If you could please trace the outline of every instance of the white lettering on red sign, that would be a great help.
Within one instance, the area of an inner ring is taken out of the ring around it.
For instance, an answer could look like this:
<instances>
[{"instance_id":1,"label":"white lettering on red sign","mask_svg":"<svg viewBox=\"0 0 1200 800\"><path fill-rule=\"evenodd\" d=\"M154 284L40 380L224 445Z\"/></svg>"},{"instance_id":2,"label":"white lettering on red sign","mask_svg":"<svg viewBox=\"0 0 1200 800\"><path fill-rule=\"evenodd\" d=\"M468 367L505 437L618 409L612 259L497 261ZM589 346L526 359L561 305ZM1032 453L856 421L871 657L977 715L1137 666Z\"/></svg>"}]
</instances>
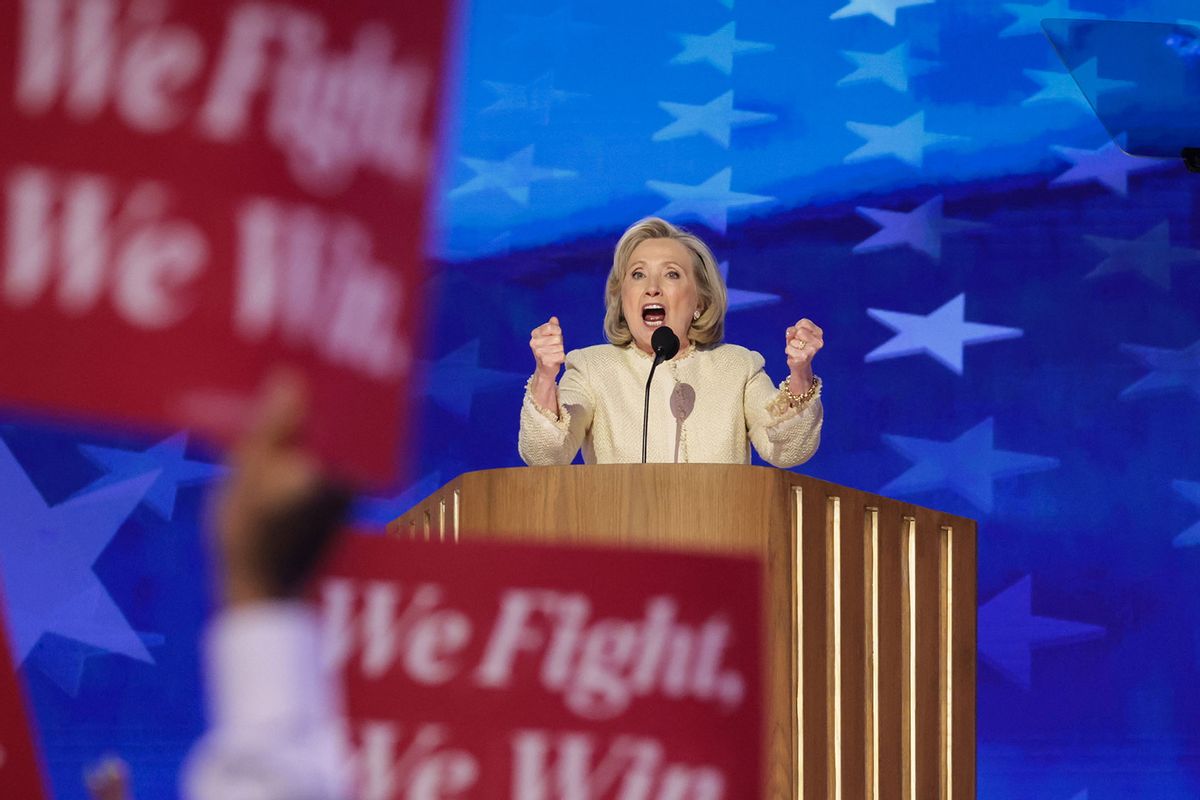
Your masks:
<instances>
[{"instance_id":1,"label":"white lettering on red sign","mask_svg":"<svg viewBox=\"0 0 1200 800\"><path fill-rule=\"evenodd\" d=\"M392 800L397 797L406 800L445 800L458 797L477 782L480 771L479 762L465 749L449 747L450 733L446 725L426 724L416 727L408 741L404 744L403 727L395 722L364 722L360 728L361 745L357 758L357 773L361 782L359 796L364 800Z\"/></svg>"},{"instance_id":2,"label":"white lettering on red sign","mask_svg":"<svg viewBox=\"0 0 1200 800\"><path fill-rule=\"evenodd\" d=\"M293 9L263 4L241 6L230 20L223 49L199 119L202 132L218 140L235 141L247 129L252 104L259 92L267 92L267 131L270 138L287 152L294 177L311 191L326 192L341 188L358 164L368 164L399 181L420 180L428 163L429 145L421 136L422 115L433 88L433 77L428 67L411 61L394 66L392 35L381 25L365 25L360 29L350 52L344 55L324 51L325 27L318 17ZM274 63L272 44L281 44L283 55Z\"/></svg>"},{"instance_id":3,"label":"white lettering on red sign","mask_svg":"<svg viewBox=\"0 0 1200 800\"><path fill-rule=\"evenodd\" d=\"M177 125L183 115L179 94L197 77L205 55L201 37L184 27L164 23L165 4L146 3L137 5L138 13L120 19L117 0L23 0L24 24L20 47L16 106L30 115L47 112L62 95L68 116L77 121L93 120L111 102L127 125L144 133L159 133Z\"/></svg>"},{"instance_id":4,"label":"white lettering on red sign","mask_svg":"<svg viewBox=\"0 0 1200 800\"><path fill-rule=\"evenodd\" d=\"M511 589L502 595L497 619L492 623L480 660L470 675L475 685L490 689L509 689L517 682L519 671L532 672L544 690L562 695L565 705L579 717L596 720L612 719L625 711L636 698L658 694L670 700L692 699L715 704L727 712L740 707L745 697L745 684L742 675L723 664L731 644L732 628L724 616L716 615L695 626L678 621L676 602L665 595L649 599L642 620L593 619L590 602L584 595L537 589ZM340 671L353 663L365 678L375 681L397 667L419 684L436 685L448 682L462 671L461 657L473 634L470 620L461 612L444 606L444 591L435 584L419 584L407 593L399 583L388 581L357 582L342 578L325 581L321 592L329 666Z\"/></svg>"},{"instance_id":5,"label":"white lettering on red sign","mask_svg":"<svg viewBox=\"0 0 1200 800\"><path fill-rule=\"evenodd\" d=\"M181 321L191 309L187 291L206 268L209 247L201 229L185 220L168 216L170 193L164 184L145 180L122 194L108 178L89 174L57 175L45 169L24 168L13 171L7 183L7 230L2 292L5 303L15 308L29 307L48 295L63 314L79 316L93 311L105 297L121 319L135 328L160 331Z\"/></svg>"},{"instance_id":6,"label":"white lettering on red sign","mask_svg":"<svg viewBox=\"0 0 1200 800\"><path fill-rule=\"evenodd\" d=\"M653 738L626 735L616 736L601 753L597 737L586 733L537 730L520 730L512 737L513 765L512 800L583 800L611 796L624 800L719 800L724 796L725 780L721 771L708 765L695 766L667 761L662 745Z\"/></svg>"},{"instance_id":7,"label":"white lettering on red sign","mask_svg":"<svg viewBox=\"0 0 1200 800\"><path fill-rule=\"evenodd\" d=\"M275 333L294 346L310 345L331 362L349 366L377 378L393 378L408 370L410 350L397 333L405 295L399 271L377 262L372 255L372 239L367 229L352 218L330 216L310 207L260 198L249 201L239 212L233 329L246 340L256 343Z\"/></svg>"},{"instance_id":8,"label":"white lettering on red sign","mask_svg":"<svg viewBox=\"0 0 1200 800\"><path fill-rule=\"evenodd\" d=\"M676 621L676 602L664 596L649 600L643 620L591 619L590 603L584 595L541 590L513 589L502 595L500 613L475 675L478 685L503 689L513 684L521 655L528 654L540 661L540 680L546 689L562 693L567 706L579 716L590 719L608 719L623 713L633 699L658 692L671 699L712 700L729 710L742 704L745 684L739 672L723 670L722 661L730 643L731 629L727 620L717 616L696 627Z\"/></svg>"},{"instance_id":9,"label":"white lettering on red sign","mask_svg":"<svg viewBox=\"0 0 1200 800\"><path fill-rule=\"evenodd\" d=\"M456 676L461 668L458 656L470 640L472 630L470 620L459 611L443 608L443 590L434 584L420 584L404 598L400 584L384 581L365 582L361 590L362 603L359 611L359 591L353 580L338 579L325 582L321 590L326 640L326 663L336 671L345 668L356 652L360 653L359 668L366 679L377 679L399 664L414 681L427 685L443 684Z\"/></svg>"},{"instance_id":10,"label":"white lettering on red sign","mask_svg":"<svg viewBox=\"0 0 1200 800\"><path fill-rule=\"evenodd\" d=\"M145 134L160 134L194 122L197 132L210 140L234 143L253 133L252 121L261 120L258 133L284 152L293 178L308 190L325 194L345 188L359 167L369 167L404 185L424 180L432 146L420 130L435 86L431 69L421 61L395 61L393 37L385 26L369 23L360 27L347 53L326 47L326 27L319 15L277 4L245 3L233 11L206 85L200 82L209 55L199 33L166 19L167 3L126 3L121 0L22 0L23 22L19 44L16 107L31 117L47 113L61 101L68 117L77 122L91 121L110 108L129 128Z\"/></svg>"}]
</instances>

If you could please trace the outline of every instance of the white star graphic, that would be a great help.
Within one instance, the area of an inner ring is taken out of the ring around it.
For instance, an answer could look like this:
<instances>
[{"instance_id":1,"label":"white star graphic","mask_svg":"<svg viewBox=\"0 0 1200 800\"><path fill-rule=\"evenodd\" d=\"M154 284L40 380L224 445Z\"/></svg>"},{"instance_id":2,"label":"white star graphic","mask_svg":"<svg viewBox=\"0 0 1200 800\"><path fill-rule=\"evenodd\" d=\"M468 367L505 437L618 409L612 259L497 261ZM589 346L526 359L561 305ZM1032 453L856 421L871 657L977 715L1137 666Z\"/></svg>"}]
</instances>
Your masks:
<instances>
[{"instance_id":1,"label":"white star graphic","mask_svg":"<svg viewBox=\"0 0 1200 800\"><path fill-rule=\"evenodd\" d=\"M853 248L853 253L867 253L902 246L906 246L940 261L942 242L942 237L946 234L974 230L987 227L985 223L944 218L943 213L943 195L937 195L910 212L902 212L864 207L858 207L856 212L881 226L880 230Z\"/></svg>"},{"instance_id":2,"label":"white star graphic","mask_svg":"<svg viewBox=\"0 0 1200 800\"><path fill-rule=\"evenodd\" d=\"M830 19L840 19L864 15L872 15L891 26L895 27L897 11L902 8L933 4L936 0L851 0L848 4L837 10L830 15Z\"/></svg>"},{"instance_id":3,"label":"white star graphic","mask_svg":"<svg viewBox=\"0 0 1200 800\"><path fill-rule=\"evenodd\" d=\"M963 374L963 351L966 346L1019 337L1024 334L1021 329L965 321L965 294L960 294L926 316L878 309L867 309L867 315L890 328L896 335L866 355L864 361L869 362L919 354L928 355L958 375Z\"/></svg>"},{"instance_id":4,"label":"white star graphic","mask_svg":"<svg viewBox=\"0 0 1200 800\"><path fill-rule=\"evenodd\" d=\"M949 142L963 140L967 137L926 132L924 125L924 112L921 111L893 126L878 125L849 121L844 124L851 131L868 141L843 159L847 163L888 156L892 156L913 166L922 167L925 148Z\"/></svg>"},{"instance_id":5,"label":"white star graphic","mask_svg":"<svg viewBox=\"0 0 1200 800\"><path fill-rule=\"evenodd\" d=\"M460 160L477 174L465 183L452 190L448 196L455 198L492 189L500 190L520 205L528 205L530 196L530 186L533 182L554 179L576 178L577 173L571 170L534 166L534 146L530 145L499 161L494 161L460 156Z\"/></svg>"},{"instance_id":6,"label":"white star graphic","mask_svg":"<svg viewBox=\"0 0 1200 800\"><path fill-rule=\"evenodd\" d=\"M1168 159L1132 156L1126 153L1114 142L1110 141L1096 150L1080 149L1062 146L1053 146L1055 151L1072 163L1071 167L1051 181L1051 185L1070 185L1094 181L1125 197L1128 192L1128 177L1130 173L1175 164L1175 159Z\"/></svg>"},{"instance_id":7,"label":"white star graphic","mask_svg":"<svg viewBox=\"0 0 1200 800\"><path fill-rule=\"evenodd\" d=\"M512 84L490 81L482 82L497 95L496 101L481 110L481 114L507 111L529 112L543 125L548 124L551 110L556 106L569 100L585 96L579 93L563 91L555 88L555 73L550 70L528 84Z\"/></svg>"},{"instance_id":8,"label":"white star graphic","mask_svg":"<svg viewBox=\"0 0 1200 800\"><path fill-rule=\"evenodd\" d=\"M650 180L646 182L646 187L667 198L669 202L654 214L666 218L691 216L700 218L712 229L722 233L726 232L729 209L770 202L773 197L731 191L732 168L726 167L698 185L681 184Z\"/></svg>"},{"instance_id":9,"label":"white star graphic","mask_svg":"<svg viewBox=\"0 0 1200 800\"><path fill-rule=\"evenodd\" d=\"M707 62L727 76L732 74L734 56L739 55L774 51L774 44L735 39L736 23L730 22L713 33L706 36L687 34L677 34L684 49L670 60L670 64L680 65Z\"/></svg>"},{"instance_id":10,"label":"white star graphic","mask_svg":"<svg viewBox=\"0 0 1200 800\"><path fill-rule=\"evenodd\" d=\"M1083 238L1091 244L1109 255L1086 278L1092 278L1124 272L1137 272L1159 287L1167 290L1171 289L1171 271L1174 264L1200 260L1200 250L1172 246L1170 239L1170 222L1164 221L1136 239L1130 240L1088 235Z\"/></svg>"},{"instance_id":11,"label":"white star graphic","mask_svg":"<svg viewBox=\"0 0 1200 800\"><path fill-rule=\"evenodd\" d=\"M1043 102L1060 100L1073 102L1088 110L1092 109L1091 101L1097 101L1101 94L1121 89L1136 88L1136 82L1123 80L1106 79L1098 77L1098 60L1094 57L1071 72L1049 71L1029 69L1023 70L1024 74L1042 87L1038 92L1022 101L1022 105L1030 105ZM1092 96L1087 96L1081 87L1086 87Z\"/></svg>"},{"instance_id":12,"label":"white star graphic","mask_svg":"<svg viewBox=\"0 0 1200 800\"><path fill-rule=\"evenodd\" d=\"M673 122L654 133L651 137L653 141L666 141L696 134L704 134L723 147L729 149L731 128L773 121L777 118L773 114L744 111L734 108L734 94L732 90L705 104L697 105L661 101L658 105L677 119Z\"/></svg>"},{"instance_id":13,"label":"white star graphic","mask_svg":"<svg viewBox=\"0 0 1200 800\"><path fill-rule=\"evenodd\" d=\"M1094 13L1071 10L1069 0L1050 0L1042 5L1004 3L1003 7L1007 13L1018 18L1000 32L999 37L1010 37L1024 35L1043 34L1041 23L1043 19L1060 18L1089 19L1104 19L1104 15Z\"/></svg>"},{"instance_id":14,"label":"white star graphic","mask_svg":"<svg viewBox=\"0 0 1200 800\"><path fill-rule=\"evenodd\" d=\"M884 53L871 53L855 51L842 51L842 55L856 64L856 70L838 81L839 86L869 81L878 81L891 88L902 92L907 91L910 77L927 73L936 67L938 63L909 56L910 45L906 42Z\"/></svg>"}]
</instances>

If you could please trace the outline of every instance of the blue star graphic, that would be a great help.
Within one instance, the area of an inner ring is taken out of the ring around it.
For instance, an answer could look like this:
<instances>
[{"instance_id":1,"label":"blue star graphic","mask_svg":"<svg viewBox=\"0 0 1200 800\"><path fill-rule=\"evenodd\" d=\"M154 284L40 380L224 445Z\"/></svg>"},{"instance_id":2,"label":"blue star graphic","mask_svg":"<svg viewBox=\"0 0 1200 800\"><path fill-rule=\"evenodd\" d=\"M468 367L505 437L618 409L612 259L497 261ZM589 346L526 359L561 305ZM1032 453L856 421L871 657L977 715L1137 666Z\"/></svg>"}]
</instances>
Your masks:
<instances>
[{"instance_id":1,"label":"blue star graphic","mask_svg":"<svg viewBox=\"0 0 1200 800\"><path fill-rule=\"evenodd\" d=\"M27 671L35 669L47 677L65 693L72 697L78 697L87 665L90 659L107 654L104 650L53 634L45 634L27 657L26 666Z\"/></svg>"},{"instance_id":2,"label":"blue star graphic","mask_svg":"<svg viewBox=\"0 0 1200 800\"><path fill-rule=\"evenodd\" d=\"M1200 261L1200 250L1172 246L1170 239L1170 222L1164 221L1136 239L1130 240L1088 235L1084 236L1085 240L1108 255L1086 278L1094 278L1124 272L1137 272L1160 288L1167 290L1171 289L1171 272L1173 264Z\"/></svg>"},{"instance_id":3,"label":"blue star graphic","mask_svg":"<svg viewBox=\"0 0 1200 800\"><path fill-rule=\"evenodd\" d=\"M1054 145L1053 149L1072 164L1070 168L1052 180L1051 185L1070 185L1094 181L1108 188L1119 195L1126 196L1128 192L1128 177L1131 173L1168 165L1174 165L1175 159L1169 159L1132 156L1124 152L1115 142L1110 141L1095 151Z\"/></svg>"},{"instance_id":4,"label":"blue star graphic","mask_svg":"<svg viewBox=\"0 0 1200 800\"><path fill-rule=\"evenodd\" d=\"M1020 337L1024 332L1020 329L965 321L965 294L960 294L926 316L868 308L867 314L897 333L893 337L866 355L864 361L869 362L917 354L928 355L960 376L963 371L963 351L966 346Z\"/></svg>"},{"instance_id":5,"label":"blue star graphic","mask_svg":"<svg viewBox=\"0 0 1200 800\"><path fill-rule=\"evenodd\" d=\"M481 113L487 113L513 111L530 113L535 120L544 125L549 123L550 114L553 108L570 100L585 96L579 93L563 91L555 88L555 72L549 71L527 84L513 84L490 81L482 82L497 95L496 101L482 109Z\"/></svg>"},{"instance_id":6,"label":"blue star graphic","mask_svg":"<svg viewBox=\"0 0 1200 800\"><path fill-rule=\"evenodd\" d=\"M924 125L924 114L922 110L893 126L878 125L847 121L844 125L867 142L842 159L847 163L887 156L892 156L913 166L922 167L925 148L951 142L965 140L966 137L926 132Z\"/></svg>"},{"instance_id":7,"label":"blue star graphic","mask_svg":"<svg viewBox=\"0 0 1200 800\"><path fill-rule=\"evenodd\" d=\"M1021 105L1026 106L1044 102L1061 100L1071 102L1086 109L1091 109L1086 97L1070 74L1056 71L1029 69L1024 69L1022 73L1040 86L1039 90L1022 101Z\"/></svg>"},{"instance_id":8,"label":"blue star graphic","mask_svg":"<svg viewBox=\"0 0 1200 800\"><path fill-rule=\"evenodd\" d=\"M856 208L859 214L881 226L880 230L854 247L853 253L868 253L900 246L906 246L940 261L943 235L985 228L987 224L963 220L948 219L943 216L944 196L938 195L909 212L901 212L864 207Z\"/></svg>"},{"instance_id":9,"label":"blue star graphic","mask_svg":"<svg viewBox=\"0 0 1200 800\"><path fill-rule=\"evenodd\" d=\"M429 496L444 484L441 471L434 471L424 476L398 494L390 498L370 497L357 498L350 515L353 522L382 530L390 522L396 519L425 498Z\"/></svg>"},{"instance_id":10,"label":"blue star graphic","mask_svg":"<svg viewBox=\"0 0 1200 800\"><path fill-rule=\"evenodd\" d=\"M94 658L108 655L105 650L54 634L43 635L27 658L25 664L27 670L38 670L69 696L78 698L88 663ZM148 648L161 646L166 639L160 634L139 633L139 637Z\"/></svg>"},{"instance_id":11,"label":"blue star graphic","mask_svg":"<svg viewBox=\"0 0 1200 800\"><path fill-rule=\"evenodd\" d=\"M1024 35L1043 34L1041 23L1045 19L1071 18L1076 19L1105 19L1104 15L1070 9L1070 0L1049 0L1045 3L1040 5L1012 3L1004 3L1003 8L1007 13L1017 18L1000 32L999 37L1010 37Z\"/></svg>"},{"instance_id":12,"label":"blue star graphic","mask_svg":"<svg viewBox=\"0 0 1200 800\"><path fill-rule=\"evenodd\" d=\"M187 433L181 431L143 451L134 451L90 445L79 445L79 450L98 467L107 471L106 475L76 494L87 493L137 476L153 474L156 478L145 496L145 502L165 520L170 520L173 516L177 493L180 487L204 483L224 474L227 470L220 465L186 459Z\"/></svg>"},{"instance_id":13,"label":"blue star graphic","mask_svg":"<svg viewBox=\"0 0 1200 800\"><path fill-rule=\"evenodd\" d=\"M1027 690L1032 686L1032 651L1036 648L1065 645L1101 638L1107 633L1104 627L1070 620L1035 615L1032 611L1032 577L1027 575L993 597L978 609L978 649L981 657L1009 678Z\"/></svg>"},{"instance_id":14,"label":"blue star graphic","mask_svg":"<svg viewBox=\"0 0 1200 800\"><path fill-rule=\"evenodd\" d=\"M50 508L6 445L0 440L0 524L0 576L7 602L14 657L22 663L45 634L55 634L101 650L152 663L153 659L95 574L92 566L157 479L156 473L135 477L77 496Z\"/></svg>"},{"instance_id":15,"label":"blue star graphic","mask_svg":"<svg viewBox=\"0 0 1200 800\"><path fill-rule=\"evenodd\" d=\"M728 312L740 311L775 304L781 300L781 296L777 294L763 293L731 288L728 287L729 261L719 262L718 268L721 276L727 285Z\"/></svg>"},{"instance_id":16,"label":"blue star graphic","mask_svg":"<svg viewBox=\"0 0 1200 800\"><path fill-rule=\"evenodd\" d=\"M681 184L650 180L645 183L649 189L667 198L669 202L658 210L654 215L670 219L689 216L701 219L712 229L722 233L727 229L728 213L730 209L771 202L773 197L731 191L732 168L726 167L698 185Z\"/></svg>"},{"instance_id":17,"label":"blue star graphic","mask_svg":"<svg viewBox=\"0 0 1200 800\"><path fill-rule=\"evenodd\" d=\"M947 442L885 434L883 438L890 447L913 462L913 466L880 489L881 494L909 494L939 489L951 489L985 512L992 512L994 498L993 481L1000 478L1056 468L1060 462L1054 458L994 449L994 418L989 417L951 441Z\"/></svg>"},{"instance_id":18,"label":"blue star graphic","mask_svg":"<svg viewBox=\"0 0 1200 800\"><path fill-rule=\"evenodd\" d=\"M499 161L494 161L460 156L460 161L476 172L475 176L449 193L449 197L453 198L494 189L499 190L521 205L528 205L530 197L530 187L532 183L543 180L574 178L578 174L573 170L538 167L534 165L534 145L530 145Z\"/></svg>"},{"instance_id":19,"label":"blue star graphic","mask_svg":"<svg viewBox=\"0 0 1200 800\"><path fill-rule=\"evenodd\" d=\"M706 36L686 34L677 34L684 49L670 60L669 64L680 65L707 62L727 76L732 74L734 56L739 55L774 51L773 44L736 39L736 22L730 22L713 33Z\"/></svg>"},{"instance_id":20,"label":"blue star graphic","mask_svg":"<svg viewBox=\"0 0 1200 800\"><path fill-rule=\"evenodd\" d=\"M1128 344L1121 345L1121 350L1134 356L1151 372L1121 392L1120 398L1131 398L1181 390L1189 391L1200 400L1200 340L1181 350L1164 349Z\"/></svg>"},{"instance_id":21,"label":"blue star graphic","mask_svg":"<svg viewBox=\"0 0 1200 800\"><path fill-rule=\"evenodd\" d=\"M1094 94L1093 101L1102 94L1116 90L1137 87L1136 82L1121 80L1102 79L1098 75L1098 60L1094 58L1081 65L1071 72L1024 69L1024 74L1042 87L1038 92L1022 101L1022 106L1048 101L1063 100L1077 103L1090 112L1092 107L1088 97L1080 87L1085 85Z\"/></svg>"},{"instance_id":22,"label":"blue star graphic","mask_svg":"<svg viewBox=\"0 0 1200 800\"><path fill-rule=\"evenodd\" d=\"M878 81L895 90L902 92L907 91L910 78L916 76L928 73L939 65L935 62L909 56L910 45L906 42L883 53L871 53L855 51L842 51L842 55L856 64L856 70L838 81L839 86L869 81Z\"/></svg>"},{"instance_id":23,"label":"blue star graphic","mask_svg":"<svg viewBox=\"0 0 1200 800\"><path fill-rule=\"evenodd\" d=\"M729 149L732 128L769 122L776 119L776 115L734 109L734 94L732 90L705 104L697 105L660 101L658 105L674 117L675 121L654 133L651 137L653 141L666 141L696 134L704 134L723 147Z\"/></svg>"},{"instance_id":24,"label":"blue star graphic","mask_svg":"<svg viewBox=\"0 0 1200 800\"><path fill-rule=\"evenodd\" d=\"M1175 480L1171 484L1177 494L1193 505L1200 509L1200 482L1195 482L1180 480ZM1188 547L1200 545L1200 519L1197 522L1180 533L1173 541L1174 547Z\"/></svg>"},{"instance_id":25,"label":"blue star graphic","mask_svg":"<svg viewBox=\"0 0 1200 800\"><path fill-rule=\"evenodd\" d=\"M902 8L932 4L936 0L851 0L848 4L835 11L830 15L830 19L840 19L870 14L891 26L895 27L897 11Z\"/></svg>"},{"instance_id":26,"label":"blue star graphic","mask_svg":"<svg viewBox=\"0 0 1200 800\"><path fill-rule=\"evenodd\" d=\"M473 339L430 365L426 394L442 408L463 418L469 418L474 397L477 392L503 388L518 388L529 378L528 374L495 370L479 367L480 355L480 339Z\"/></svg>"}]
</instances>

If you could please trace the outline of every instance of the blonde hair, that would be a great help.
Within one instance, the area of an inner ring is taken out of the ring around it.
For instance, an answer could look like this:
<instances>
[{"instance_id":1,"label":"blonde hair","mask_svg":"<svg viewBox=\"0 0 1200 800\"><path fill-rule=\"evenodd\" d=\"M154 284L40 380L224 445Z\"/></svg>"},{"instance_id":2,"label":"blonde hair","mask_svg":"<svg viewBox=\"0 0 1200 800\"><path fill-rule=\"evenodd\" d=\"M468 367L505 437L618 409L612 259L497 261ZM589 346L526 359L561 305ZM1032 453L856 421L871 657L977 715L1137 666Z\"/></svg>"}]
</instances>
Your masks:
<instances>
[{"instance_id":1,"label":"blonde hair","mask_svg":"<svg viewBox=\"0 0 1200 800\"><path fill-rule=\"evenodd\" d=\"M606 282L605 297L606 308L604 328L608 342L618 346L627 346L633 339L621 307L621 285L625 277L633 251L644 241L652 239L672 239L682 244L691 254L693 271L701 306L699 318L693 321L687 335L688 340L698 345L709 345L721 342L724 330L724 319L727 308L727 292L713 253L703 241L693 234L657 217L647 217L631 225L623 234L615 247L612 266Z\"/></svg>"}]
</instances>

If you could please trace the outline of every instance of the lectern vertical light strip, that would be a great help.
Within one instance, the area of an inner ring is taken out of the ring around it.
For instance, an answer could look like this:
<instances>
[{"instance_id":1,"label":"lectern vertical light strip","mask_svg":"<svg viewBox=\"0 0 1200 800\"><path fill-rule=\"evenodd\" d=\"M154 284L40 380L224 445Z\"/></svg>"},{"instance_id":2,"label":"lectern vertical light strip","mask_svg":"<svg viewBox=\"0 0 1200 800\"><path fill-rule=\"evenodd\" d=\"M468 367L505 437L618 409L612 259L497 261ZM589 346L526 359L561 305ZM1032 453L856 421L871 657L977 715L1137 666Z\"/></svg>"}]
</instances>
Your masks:
<instances>
[{"instance_id":1,"label":"lectern vertical light strip","mask_svg":"<svg viewBox=\"0 0 1200 800\"><path fill-rule=\"evenodd\" d=\"M917 639L916 634L917 594L915 518L905 516L902 522L902 597L903 615L902 619L903 683L902 713L903 729L903 789L902 796L908 800L925 800L917 797L917 686L916 665Z\"/></svg>"},{"instance_id":2,"label":"lectern vertical light strip","mask_svg":"<svg viewBox=\"0 0 1200 800\"><path fill-rule=\"evenodd\" d=\"M879 588L879 508L866 507L864 539L869 550L864 561L866 573L864 584L866 588L866 629L869 639L866 666L867 673L865 682L866 706L866 784L869 800L878 800L880 795L879 754L880 720L879 703L880 699L879 678L880 669Z\"/></svg>"},{"instance_id":3,"label":"lectern vertical light strip","mask_svg":"<svg viewBox=\"0 0 1200 800\"><path fill-rule=\"evenodd\" d=\"M439 541L444 543L446 534L446 514L447 508L446 499L443 497L439 499Z\"/></svg>"},{"instance_id":4,"label":"lectern vertical light strip","mask_svg":"<svg viewBox=\"0 0 1200 800\"><path fill-rule=\"evenodd\" d=\"M942 639L939 643L943 659L942 704L942 800L951 800L953 796L953 784L954 764L953 755L954 679L953 656L954 628L954 610L953 599L955 591L953 566L954 560L953 529L945 525L941 529L941 605L940 612L943 622L941 626Z\"/></svg>"},{"instance_id":5,"label":"lectern vertical light strip","mask_svg":"<svg viewBox=\"0 0 1200 800\"><path fill-rule=\"evenodd\" d=\"M917 598L917 520L909 516L905 522L905 546L907 550L908 568L908 583L905 588L908 599L908 762L912 766L908 772L908 796L916 800L917 796Z\"/></svg>"},{"instance_id":6,"label":"lectern vertical light strip","mask_svg":"<svg viewBox=\"0 0 1200 800\"><path fill-rule=\"evenodd\" d=\"M827 669L829 692L830 746L830 786L829 797L833 800L841 800L843 781L843 721L842 717L843 699L842 664L842 585L841 562L842 532L839 497L831 496L827 498L826 520L827 524L828 570L826 606L829 614L828 626L829 636L828 662Z\"/></svg>"},{"instance_id":7,"label":"lectern vertical light strip","mask_svg":"<svg viewBox=\"0 0 1200 800\"><path fill-rule=\"evenodd\" d=\"M805 797L804 778L805 729L804 722L804 632L803 628L804 610L804 582L803 491L802 487L793 485L794 513L795 570L794 575L795 595L793 605L796 614L795 635L796 648L795 685L796 710L795 725L796 736L795 757L795 797L801 799Z\"/></svg>"},{"instance_id":8,"label":"lectern vertical light strip","mask_svg":"<svg viewBox=\"0 0 1200 800\"><path fill-rule=\"evenodd\" d=\"M422 512L423 522L423 535L425 541L429 541L431 536L431 512L427 506Z\"/></svg>"},{"instance_id":9,"label":"lectern vertical light strip","mask_svg":"<svg viewBox=\"0 0 1200 800\"><path fill-rule=\"evenodd\" d=\"M453 492L452 520L453 540L457 544L459 540L460 524L460 488L455 488Z\"/></svg>"}]
</instances>

